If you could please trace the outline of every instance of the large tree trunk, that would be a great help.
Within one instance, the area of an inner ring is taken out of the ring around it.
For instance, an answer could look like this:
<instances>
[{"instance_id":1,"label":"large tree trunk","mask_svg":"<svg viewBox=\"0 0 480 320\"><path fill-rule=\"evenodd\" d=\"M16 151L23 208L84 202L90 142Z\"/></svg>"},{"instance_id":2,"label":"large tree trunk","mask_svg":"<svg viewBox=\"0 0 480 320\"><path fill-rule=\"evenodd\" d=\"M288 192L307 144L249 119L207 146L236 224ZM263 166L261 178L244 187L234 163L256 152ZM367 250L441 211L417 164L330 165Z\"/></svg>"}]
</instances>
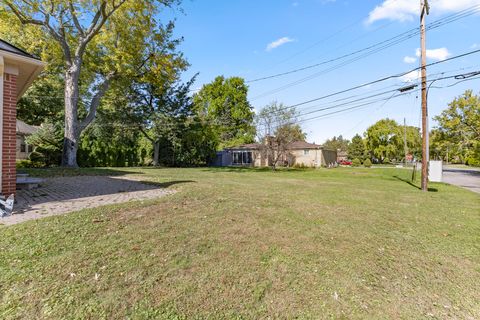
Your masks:
<instances>
[{"instance_id":1,"label":"large tree trunk","mask_svg":"<svg viewBox=\"0 0 480 320\"><path fill-rule=\"evenodd\" d=\"M156 141L153 143L154 147L154 159L153 157L154 166L159 166L159 160L160 142L158 141Z\"/></svg>"},{"instance_id":2,"label":"large tree trunk","mask_svg":"<svg viewBox=\"0 0 480 320\"><path fill-rule=\"evenodd\" d=\"M62 160L62 166L67 167L78 167L77 160L78 141L80 134L80 129L78 125L78 110L79 88L78 83L80 71L80 64L76 64L68 68L65 74L65 125L63 149Z\"/></svg>"}]
</instances>

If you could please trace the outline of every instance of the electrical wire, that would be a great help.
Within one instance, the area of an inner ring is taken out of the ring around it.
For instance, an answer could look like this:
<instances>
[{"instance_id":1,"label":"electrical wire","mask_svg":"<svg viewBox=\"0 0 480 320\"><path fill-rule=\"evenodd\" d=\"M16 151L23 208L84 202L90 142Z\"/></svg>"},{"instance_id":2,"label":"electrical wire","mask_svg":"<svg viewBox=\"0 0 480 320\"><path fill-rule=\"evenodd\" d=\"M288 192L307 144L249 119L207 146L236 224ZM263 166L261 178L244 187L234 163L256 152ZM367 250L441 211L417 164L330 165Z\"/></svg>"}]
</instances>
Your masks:
<instances>
[{"instance_id":1,"label":"electrical wire","mask_svg":"<svg viewBox=\"0 0 480 320\"><path fill-rule=\"evenodd\" d=\"M420 66L415 68L408 71L393 75L388 76L372 81L346 89L342 90L319 97L305 101L281 108L276 112L279 112L290 108L294 108L314 102L322 100L345 93L376 84L392 79L402 77L408 74L422 69ZM480 52L480 49L478 49L451 57L441 61L438 61L427 64L426 67L434 66L461 58L467 56L478 53Z\"/></svg>"},{"instance_id":2,"label":"electrical wire","mask_svg":"<svg viewBox=\"0 0 480 320\"><path fill-rule=\"evenodd\" d=\"M315 64L284 72L250 80L247 80L246 83L251 83L266 80L283 76L307 70L352 56L362 52L371 50L380 45L382 50L396 44L407 40L420 34L420 28L416 27L406 31L386 40L374 44L369 46L347 54ZM476 5L459 12L437 20L431 23L426 26L426 31L432 30L472 15L479 12L480 5Z\"/></svg>"}]
</instances>

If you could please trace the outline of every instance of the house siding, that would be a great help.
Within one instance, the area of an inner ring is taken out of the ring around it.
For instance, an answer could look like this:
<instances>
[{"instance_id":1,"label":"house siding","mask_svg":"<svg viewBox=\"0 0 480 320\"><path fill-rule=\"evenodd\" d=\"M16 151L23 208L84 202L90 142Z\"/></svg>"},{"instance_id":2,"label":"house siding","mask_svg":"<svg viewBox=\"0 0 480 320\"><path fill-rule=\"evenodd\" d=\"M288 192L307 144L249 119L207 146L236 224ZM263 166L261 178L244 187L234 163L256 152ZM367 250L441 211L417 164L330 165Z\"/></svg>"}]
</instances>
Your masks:
<instances>
[{"instance_id":1,"label":"house siding","mask_svg":"<svg viewBox=\"0 0 480 320\"><path fill-rule=\"evenodd\" d=\"M300 150L291 150L288 156L290 165L297 165L309 167L317 167L321 166L321 150L317 149L304 149ZM308 152L306 155L306 150Z\"/></svg>"},{"instance_id":2,"label":"house siding","mask_svg":"<svg viewBox=\"0 0 480 320\"><path fill-rule=\"evenodd\" d=\"M315 149L296 149L290 150L286 156L281 158L277 164L278 165L288 164L290 166L298 166L315 167L328 166L336 162L337 152L332 150L327 150L320 148ZM243 166L263 167L272 165L270 157L259 150L251 149L229 149L217 153L217 158L214 165L217 166L234 166L232 154L237 151L245 151L252 152L253 159L252 164ZM309 150L307 154L305 154L305 150Z\"/></svg>"},{"instance_id":3,"label":"house siding","mask_svg":"<svg viewBox=\"0 0 480 320\"><path fill-rule=\"evenodd\" d=\"M32 147L27 144L26 141L26 135L16 133L16 159L19 160L23 160L28 159L30 154L32 150ZM22 148L21 147L23 144L25 147L25 152L22 152Z\"/></svg>"}]
</instances>

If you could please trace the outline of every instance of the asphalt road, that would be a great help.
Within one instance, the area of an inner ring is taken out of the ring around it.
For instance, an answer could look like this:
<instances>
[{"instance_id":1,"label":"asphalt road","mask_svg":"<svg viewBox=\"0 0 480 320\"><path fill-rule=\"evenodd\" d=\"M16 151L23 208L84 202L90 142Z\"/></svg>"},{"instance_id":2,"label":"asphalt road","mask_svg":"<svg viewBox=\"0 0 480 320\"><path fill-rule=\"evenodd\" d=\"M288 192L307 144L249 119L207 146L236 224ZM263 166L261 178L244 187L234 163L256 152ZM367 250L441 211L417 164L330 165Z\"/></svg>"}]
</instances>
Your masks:
<instances>
[{"instance_id":1,"label":"asphalt road","mask_svg":"<svg viewBox=\"0 0 480 320\"><path fill-rule=\"evenodd\" d=\"M450 184L465 188L474 192L480 193L480 172L479 170L464 168L453 168L445 167L443 173L443 181Z\"/></svg>"}]
</instances>

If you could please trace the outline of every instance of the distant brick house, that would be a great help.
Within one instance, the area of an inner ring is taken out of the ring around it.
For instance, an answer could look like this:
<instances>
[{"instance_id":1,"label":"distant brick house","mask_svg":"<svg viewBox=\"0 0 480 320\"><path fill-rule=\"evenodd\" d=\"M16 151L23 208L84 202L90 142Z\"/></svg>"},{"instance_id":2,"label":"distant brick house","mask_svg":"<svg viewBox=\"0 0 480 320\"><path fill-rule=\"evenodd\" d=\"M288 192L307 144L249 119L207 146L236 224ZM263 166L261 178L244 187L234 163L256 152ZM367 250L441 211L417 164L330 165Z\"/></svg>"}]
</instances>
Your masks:
<instances>
[{"instance_id":1,"label":"distant brick house","mask_svg":"<svg viewBox=\"0 0 480 320\"><path fill-rule=\"evenodd\" d=\"M337 151L337 163L340 163L342 161L347 161L348 159L348 153L347 151L343 151L339 149Z\"/></svg>"},{"instance_id":2,"label":"distant brick house","mask_svg":"<svg viewBox=\"0 0 480 320\"><path fill-rule=\"evenodd\" d=\"M26 138L36 132L40 128L36 126L29 125L22 121L17 119L16 124L16 159L19 160L28 159L30 154L33 150L33 146L29 145L26 141Z\"/></svg>"},{"instance_id":3,"label":"distant brick house","mask_svg":"<svg viewBox=\"0 0 480 320\"><path fill-rule=\"evenodd\" d=\"M0 134L0 169L1 173L0 186L0 195L8 195L16 192L16 170L15 166L16 160L16 105L18 100L28 88L42 70L44 65L41 61L22 50L0 39L0 121L1 125Z\"/></svg>"},{"instance_id":4,"label":"distant brick house","mask_svg":"<svg viewBox=\"0 0 480 320\"><path fill-rule=\"evenodd\" d=\"M337 152L333 150L329 150L320 145L309 143L302 141L297 141L290 144L287 148L287 152L281 156L277 164L280 166L294 166L317 167L326 166L336 163ZM272 165L272 157L268 155L261 144L248 144L235 147L229 148L217 153L217 157L214 166L240 166L263 167Z\"/></svg>"}]
</instances>

